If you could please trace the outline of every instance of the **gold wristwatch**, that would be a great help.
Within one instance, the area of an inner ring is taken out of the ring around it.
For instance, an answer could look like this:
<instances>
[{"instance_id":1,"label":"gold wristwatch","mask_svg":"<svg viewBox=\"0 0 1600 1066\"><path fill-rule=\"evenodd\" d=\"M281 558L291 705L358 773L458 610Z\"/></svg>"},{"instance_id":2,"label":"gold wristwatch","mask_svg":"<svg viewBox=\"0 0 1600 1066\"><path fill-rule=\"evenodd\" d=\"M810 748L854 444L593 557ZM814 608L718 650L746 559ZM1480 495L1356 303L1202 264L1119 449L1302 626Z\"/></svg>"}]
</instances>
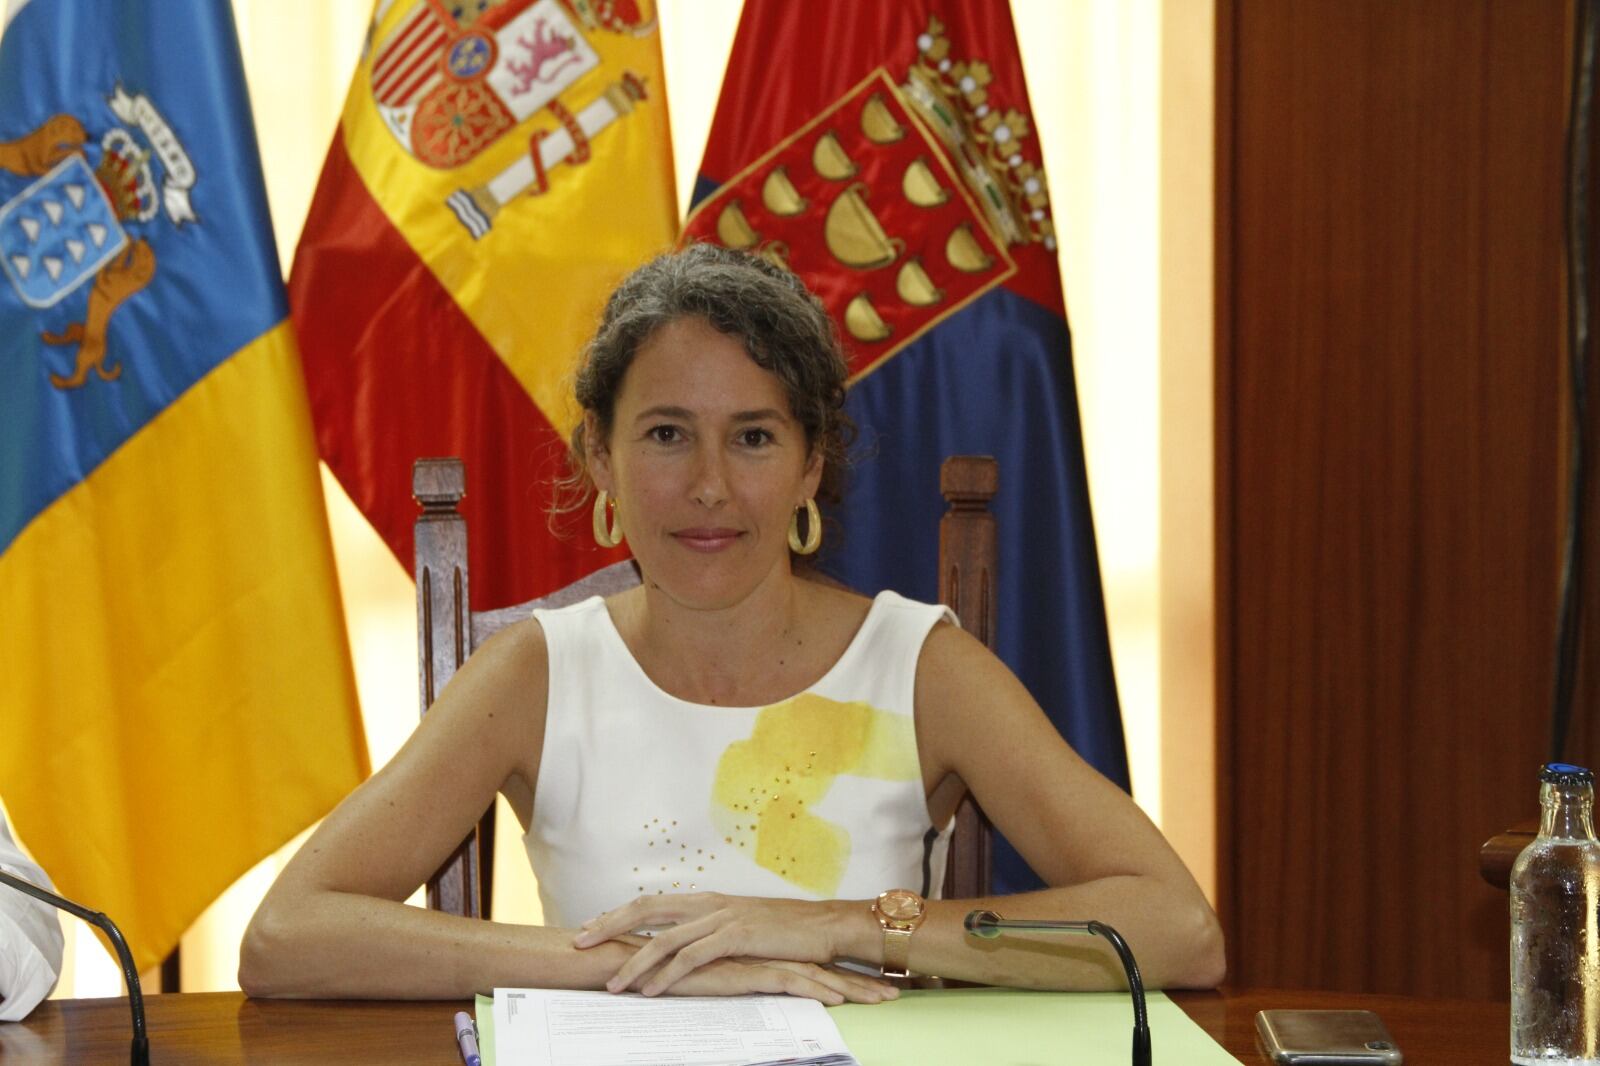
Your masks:
<instances>
[{"instance_id":1,"label":"gold wristwatch","mask_svg":"<svg viewBox=\"0 0 1600 1066\"><path fill-rule=\"evenodd\" d=\"M883 931L884 937L882 975L888 977L906 977L910 975L908 964L910 943L913 934L925 918L925 901L919 894L907 889L892 889L879 895L872 905L872 910Z\"/></svg>"}]
</instances>

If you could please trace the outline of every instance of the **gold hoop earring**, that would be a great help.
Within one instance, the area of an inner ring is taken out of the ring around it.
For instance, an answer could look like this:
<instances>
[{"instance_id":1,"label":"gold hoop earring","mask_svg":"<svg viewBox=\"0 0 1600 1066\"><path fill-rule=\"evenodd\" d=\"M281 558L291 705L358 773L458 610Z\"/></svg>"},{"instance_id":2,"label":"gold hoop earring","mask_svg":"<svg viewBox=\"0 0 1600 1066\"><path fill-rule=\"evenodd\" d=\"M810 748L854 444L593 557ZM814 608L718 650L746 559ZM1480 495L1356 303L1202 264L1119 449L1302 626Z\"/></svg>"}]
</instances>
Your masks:
<instances>
[{"instance_id":1,"label":"gold hoop earring","mask_svg":"<svg viewBox=\"0 0 1600 1066\"><path fill-rule=\"evenodd\" d=\"M620 517L620 506L615 500L611 500L605 490L597 490L593 513L593 534L596 541L602 548L613 548L623 543L624 534ZM609 501L611 508L610 522L608 524L607 506Z\"/></svg>"},{"instance_id":2,"label":"gold hoop earring","mask_svg":"<svg viewBox=\"0 0 1600 1066\"><path fill-rule=\"evenodd\" d=\"M800 509L798 505L791 516L788 532L788 544L793 551L801 555L809 555L815 553L820 546L822 538L822 524L819 510L813 497L805 501L804 507L807 517L807 532L803 543L800 537L798 525Z\"/></svg>"}]
</instances>

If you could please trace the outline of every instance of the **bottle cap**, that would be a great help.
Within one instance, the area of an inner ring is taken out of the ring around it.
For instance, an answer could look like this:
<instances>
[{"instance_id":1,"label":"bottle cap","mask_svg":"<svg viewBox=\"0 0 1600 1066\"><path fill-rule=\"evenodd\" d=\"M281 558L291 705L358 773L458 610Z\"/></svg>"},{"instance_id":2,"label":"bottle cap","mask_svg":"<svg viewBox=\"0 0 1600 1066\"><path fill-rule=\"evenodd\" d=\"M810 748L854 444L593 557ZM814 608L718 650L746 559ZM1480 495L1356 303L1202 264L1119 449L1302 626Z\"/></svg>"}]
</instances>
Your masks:
<instances>
[{"instance_id":1,"label":"bottle cap","mask_svg":"<svg viewBox=\"0 0 1600 1066\"><path fill-rule=\"evenodd\" d=\"M1543 766L1539 775L1541 783L1572 785L1594 785L1594 775L1589 769L1571 764L1563 763L1548 763Z\"/></svg>"}]
</instances>

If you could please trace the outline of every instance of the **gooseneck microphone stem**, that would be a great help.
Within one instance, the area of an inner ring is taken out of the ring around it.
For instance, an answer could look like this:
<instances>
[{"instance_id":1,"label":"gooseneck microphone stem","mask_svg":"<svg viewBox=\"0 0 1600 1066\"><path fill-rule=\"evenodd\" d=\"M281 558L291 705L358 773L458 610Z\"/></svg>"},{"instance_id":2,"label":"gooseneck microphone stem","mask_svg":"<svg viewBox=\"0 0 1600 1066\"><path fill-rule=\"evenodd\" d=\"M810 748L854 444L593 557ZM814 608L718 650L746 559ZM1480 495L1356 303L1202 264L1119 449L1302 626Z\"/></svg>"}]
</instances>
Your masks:
<instances>
[{"instance_id":1,"label":"gooseneck microphone stem","mask_svg":"<svg viewBox=\"0 0 1600 1066\"><path fill-rule=\"evenodd\" d=\"M965 917L964 925L969 934L991 940L1006 932L1050 932L1100 936L1110 942L1121 960L1129 986L1134 1010L1134 1023L1131 1060L1134 1066L1150 1066L1152 1053L1144 989L1136 961L1125 939L1111 926L1095 921L1009 920L990 910L974 910Z\"/></svg>"},{"instance_id":2,"label":"gooseneck microphone stem","mask_svg":"<svg viewBox=\"0 0 1600 1066\"><path fill-rule=\"evenodd\" d=\"M56 908L67 912L102 930L114 946L126 984L132 1013L133 1031L130 1060L133 1066L148 1066L149 1057L144 1008L139 976L124 938L115 923L103 913L91 910L19 877L0 869L0 882Z\"/></svg>"}]
</instances>

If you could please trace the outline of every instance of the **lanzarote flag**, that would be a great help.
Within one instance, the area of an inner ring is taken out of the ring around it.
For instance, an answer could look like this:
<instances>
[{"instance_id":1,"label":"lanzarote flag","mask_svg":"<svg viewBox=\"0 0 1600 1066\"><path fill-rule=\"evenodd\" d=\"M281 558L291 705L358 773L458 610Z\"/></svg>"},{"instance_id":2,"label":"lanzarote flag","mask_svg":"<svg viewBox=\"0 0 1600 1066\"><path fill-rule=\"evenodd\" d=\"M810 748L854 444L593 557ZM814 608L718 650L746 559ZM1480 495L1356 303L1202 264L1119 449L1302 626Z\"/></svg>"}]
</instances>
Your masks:
<instances>
[{"instance_id":1,"label":"lanzarote flag","mask_svg":"<svg viewBox=\"0 0 1600 1066\"><path fill-rule=\"evenodd\" d=\"M998 650L1080 754L1125 788L1128 776L1090 509L1053 218L1013 25L1005 0L903 0L896 2L746 0L683 240L707 239L759 253L791 267L823 298L845 338L853 378L847 406L863 433L839 525L844 537L821 564L850 585L867 592L887 587L924 600L936 599L939 463L951 454L990 454L999 462ZM1040 884L1009 845L997 846L995 888L1009 893Z\"/></svg>"},{"instance_id":2,"label":"lanzarote flag","mask_svg":"<svg viewBox=\"0 0 1600 1066\"><path fill-rule=\"evenodd\" d=\"M320 454L406 567L412 563L411 463L418 457L454 455L466 460L473 597L477 608L515 603L553 590L622 555L601 552L587 535L587 515L571 523L572 535L553 534L547 517L554 479L564 470L564 438L578 416L570 398L572 370L609 290L633 267L672 244L678 228L655 4L645 0L505 0L456 4L430 0L380 0L293 264L289 299L304 358Z\"/></svg>"}]
</instances>

